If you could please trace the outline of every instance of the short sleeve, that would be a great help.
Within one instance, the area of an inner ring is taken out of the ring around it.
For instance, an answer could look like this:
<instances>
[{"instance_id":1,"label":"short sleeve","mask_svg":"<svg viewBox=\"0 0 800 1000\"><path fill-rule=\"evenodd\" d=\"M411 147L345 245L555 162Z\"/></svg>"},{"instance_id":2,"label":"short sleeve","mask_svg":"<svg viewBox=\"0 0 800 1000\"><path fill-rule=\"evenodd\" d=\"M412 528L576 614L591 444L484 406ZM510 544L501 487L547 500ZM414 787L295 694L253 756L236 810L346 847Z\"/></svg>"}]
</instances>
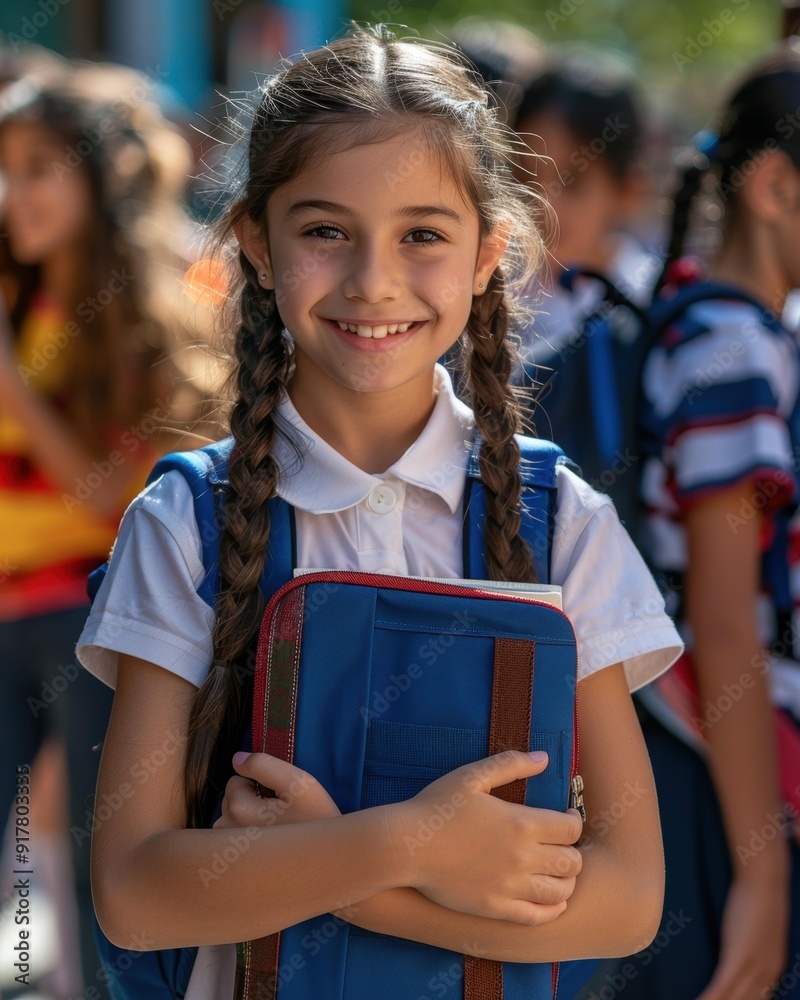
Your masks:
<instances>
[{"instance_id":1,"label":"short sleeve","mask_svg":"<svg viewBox=\"0 0 800 1000\"><path fill-rule=\"evenodd\" d=\"M562 587L563 609L572 621L578 643L578 680L618 662L623 663L629 688L632 692L653 680L671 666L681 653L683 644L671 620L664 610L664 601L644 561L621 523L609 498L596 492L567 468L558 468L558 503L552 555L551 583Z\"/></svg>"},{"instance_id":2,"label":"short sleeve","mask_svg":"<svg viewBox=\"0 0 800 1000\"><path fill-rule=\"evenodd\" d=\"M753 308L736 303L702 303L689 311L690 336L654 351L645 374L645 393L654 406L662 447L669 491L681 510L706 496L744 481L751 481L763 497L762 506L768 510L781 508L794 497L795 488L789 420L797 399L800 368L796 346L785 331L769 329L758 321Z\"/></svg>"},{"instance_id":3,"label":"short sleeve","mask_svg":"<svg viewBox=\"0 0 800 1000\"><path fill-rule=\"evenodd\" d=\"M78 643L77 656L82 665L111 687L115 687L118 653L139 657L174 672L199 687L210 669L214 612L195 591L204 574L191 492L180 472L170 471L134 499L123 518L107 572Z\"/></svg>"}]
</instances>

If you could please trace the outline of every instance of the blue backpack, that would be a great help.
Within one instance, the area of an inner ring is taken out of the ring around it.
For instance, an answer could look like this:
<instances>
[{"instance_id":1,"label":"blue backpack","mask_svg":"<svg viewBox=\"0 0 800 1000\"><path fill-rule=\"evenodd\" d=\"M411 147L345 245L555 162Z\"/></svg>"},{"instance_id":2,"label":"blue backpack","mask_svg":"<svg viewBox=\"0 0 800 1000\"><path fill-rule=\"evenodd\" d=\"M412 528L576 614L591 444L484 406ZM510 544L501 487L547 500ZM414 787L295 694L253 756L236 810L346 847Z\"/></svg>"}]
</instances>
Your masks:
<instances>
[{"instance_id":1,"label":"blue backpack","mask_svg":"<svg viewBox=\"0 0 800 1000\"><path fill-rule=\"evenodd\" d=\"M717 299L747 302L775 323L761 304L738 288L706 281L685 281L697 274L691 258L681 258L669 271L675 275L676 292L668 297L658 293L648 306L639 306L601 272L582 268L570 268L559 276L559 283L571 294L583 280L601 284L604 296L583 322L582 329L543 370L533 362L526 363L522 371L525 384L535 384L547 378L537 403L549 418L555 437L581 469L584 477L595 489L612 496L618 515L641 550L642 542L643 514L639 498L639 478L642 467L642 449L647 447L640 424L643 405L642 378L647 358L659 339L692 305ZM614 332L627 324L631 325L623 340ZM579 405L587 406L588 412L582 420Z\"/></svg>"},{"instance_id":2,"label":"blue backpack","mask_svg":"<svg viewBox=\"0 0 800 1000\"><path fill-rule=\"evenodd\" d=\"M420 943L379 935L331 918L328 914L281 931L282 954L303 958L303 973L277 960L272 975L253 987L251 970L241 972L252 951L252 942L238 947L237 996L304 1000L313 995L369 1000L376 995L376 977L381 977L380 995L387 1000L415 1000L423 995L479 996L465 984L471 959ZM364 786L337 803L343 811L409 798L447 771L487 755L485 726L478 703L493 683L479 672L465 679L458 697L451 689L436 689L436 670L417 681L399 716L388 698L374 704L365 690L362 725L350 707L352 744L360 744ZM365 588L344 588L330 601L329 583L313 580L306 590L307 607L311 606L325 636L342 620L363 622L323 689L302 696L300 708L313 732L331 716L339 727L344 713L332 706L352 677L347 662L372 655L371 643L388 642L380 659L391 667L420 657L420 638L442 639L441 625L410 623L401 577L396 586L378 592L379 614ZM575 640L567 619L553 609L538 604L534 626L537 642L534 717L540 719L554 710L553 732L530 732L530 749L547 749L551 762L546 773L527 782L529 803L562 810L578 798L574 784L569 801L564 797L564 776L577 769L577 742L574 727ZM206 575L197 591L212 608L219 581L217 553L221 533L219 508L224 499L228 458L233 443L230 438L196 451L170 454L156 464L147 483L174 469L182 474L192 489ZM173 1000L184 997L197 951L196 947L150 952L127 951L111 944L96 924L97 945L114 1000ZM532 551L540 583L549 581L556 503L556 466L568 461L552 442L520 437L523 504L522 534ZM265 598L275 600L301 583L290 584L296 562L294 509L276 497L270 501L270 541L261 584ZM465 578L486 579L482 522L486 514L484 488L479 475L477 439L470 456L464 496L463 564ZM485 963L494 966L501 1000L550 1000L557 997L559 966ZM296 762L318 778L329 791L336 784L323 737ZM458 625L437 648L438 666L445 667L448 655L457 670L464 662L461 645L475 629ZM445 693L450 701L461 701L464 728L454 739L452 727L442 727L436 718ZM441 597L441 613L480 615L480 607L463 592ZM597 963L566 963L567 979L577 987ZM107 563L91 574L89 590L93 597L105 574ZM375 618L382 632L391 626L388 639L372 638ZM509 618L506 634L517 637L521 625ZM256 748L249 729L240 745L249 750ZM520 602L505 601L511 614L521 611ZM395 974L413 967L413 979ZM316 651L330 662L329 647ZM441 755L445 736L449 749Z\"/></svg>"}]
</instances>

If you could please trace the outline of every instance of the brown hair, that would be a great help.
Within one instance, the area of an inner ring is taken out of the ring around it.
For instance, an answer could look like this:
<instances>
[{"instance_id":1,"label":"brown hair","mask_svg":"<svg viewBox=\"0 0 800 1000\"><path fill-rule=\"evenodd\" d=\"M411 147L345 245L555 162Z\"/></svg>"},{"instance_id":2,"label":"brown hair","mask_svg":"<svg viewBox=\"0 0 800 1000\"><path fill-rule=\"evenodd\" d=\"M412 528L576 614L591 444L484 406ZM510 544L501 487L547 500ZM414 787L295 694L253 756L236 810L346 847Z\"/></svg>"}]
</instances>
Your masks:
<instances>
[{"instance_id":1,"label":"brown hair","mask_svg":"<svg viewBox=\"0 0 800 1000\"><path fill-rule=\"evenodd\" d=\"M737 84L723 111L718 132L704 131L695 136L694 147L684 153L675 195L666 258L657 288L667 283L671 266L682 255L693 220L695 201L702 192L707 176L713 173L717 180L717 192L725 209L726 218L730 220L738 206L737 192L748 175L744 166L765 151L778 150L788 155L795 166L800 170L800 136L791 113L800 105L800 39L792 36L751 66Z\"/></svg>"},{"instance_id":2,"label":"brown hair","mask_svg":"<svg viewBox=\"0 0 800 1000\"><path fill-rule=\"evenodd\" d=\"M64 419L91 451L102 456L116 445L116 436L152 413L162 426L174 399L173 382L177 367L172 360L180 321L173 308L170 281L187 263L162 236L187 228L188 219L177 206L191 165L191 151L175 127L162 117L154 97L155 82L132 70L110 65L70 64L25 75L7 85L0 96L0 131L11 124L36 125L52 135L64 153L49 165L57 180L77 170L87 179L92 209L84 231L80 252L74 255L79 268L65 316L81 333L72 337L64 351L65 372L52 398ZM42 284L41 265L18 262L7 244L0 251L0 277L14 335L19 336ZM184 385L178 385L178 394L187 395Z\"/></svg>"},{"instance_id":3,"label":"brown hair","mask_svg":"<svg viewBox=\"0 0 800 1000\"><path fill-rule=\"evenodd\" d=\"M232 225L246 216L263 227L269 195L327 154L411 131L443 162L479 215L481 239L500 226L509 236L508 247L484 294L475 298L461 345L471 404L481 437L480 470L487 494L486 559L491 578L524 581L536 579L531 551L519 534L521 493L518 445L513 436L521 430L521 407L510 381L516 350L509 333L521 292L544 253L536 221L543 202L512 177L513 135L500 122L476 71L454 48L415 39L402 41L380 28L353 28L346 36L299 59L265 83L250 128L243 193L229 213L222 236L223 253L230 254ZM230 488L226 498L219 554L221 590L217 597L213 663L191 712L186 771L187 817L190 825L201 825L206 807L221 790L230 768L228 753L236 727L243 725L246 697L236 663L247 650L259 624L265 601L259 587L270 530L267 502L275 494L279 471L272 454L277 429L274 412L291 378L293 345L283 327L274 291L263 290L251 262L240 251L234 295L240 314L235 333L235 401L229 419L234 442L229 465Z\"/></svg>"}]
</instances>

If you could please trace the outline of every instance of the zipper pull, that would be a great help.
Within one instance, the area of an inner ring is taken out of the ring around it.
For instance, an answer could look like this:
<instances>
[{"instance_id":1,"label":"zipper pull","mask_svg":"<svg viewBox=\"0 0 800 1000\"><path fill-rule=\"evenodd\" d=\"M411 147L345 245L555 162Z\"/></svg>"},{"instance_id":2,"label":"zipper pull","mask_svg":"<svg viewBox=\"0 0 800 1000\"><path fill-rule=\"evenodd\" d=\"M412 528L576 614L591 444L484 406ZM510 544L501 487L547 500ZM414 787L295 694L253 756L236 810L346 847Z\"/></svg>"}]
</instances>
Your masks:
<instances>
[{"instance_id":1,"label":"zipper pull","mask_svg":"<svg viewBox=\"0 0 800 1000\"><path fill-rule=\"evenodd\" d=\"M569 800L570 808L574 808L579 811L582 821L585 824L587 818L583 799L584 783L582 777L578 774L571 779L570 786L570 796Z\"/></svg>"}]
</instances>

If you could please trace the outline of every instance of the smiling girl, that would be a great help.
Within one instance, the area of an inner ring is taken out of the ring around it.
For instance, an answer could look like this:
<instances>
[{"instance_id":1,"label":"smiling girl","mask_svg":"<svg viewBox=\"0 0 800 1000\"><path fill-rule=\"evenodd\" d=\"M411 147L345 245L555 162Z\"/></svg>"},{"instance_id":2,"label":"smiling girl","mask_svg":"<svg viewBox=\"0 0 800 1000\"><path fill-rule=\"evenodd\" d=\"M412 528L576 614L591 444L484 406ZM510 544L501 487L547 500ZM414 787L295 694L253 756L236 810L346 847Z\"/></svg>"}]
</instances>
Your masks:
<instances>
[{"instance_id":1,"label":"smiling girl","mask_svg":"<svg viewBox=\"0 0 800 1000\"><path fill-rule=\"evenodd\" d=\"M93 880L98 917L106 934L121 948L146 931L147 948L199 947L186 997L231 996L236 942L256 938L330 910L367 929L503 961L534 962L629 952L649 941L660 913L663 867L652 778L629 693L667 668L680 648L652 581L609 503L561 467L551 573L577 632L581 662L577 696L591 818L619 801L630 781L643 793L635 809L581 843L578 814L515 807L490 795L485 781L430 844L414 858L398 845L435 802L446 802L465 775L452 771L408 801L342 815L314 777L263 753L237 760L222 819L206 830L216 792L210 770L227 723L242 710L239 662L256 633L265 602L259 585L270 534L267 500L277 495L295 507L297 565L435 577L464 577L461 534L466 467L475 433L482 435L481 470L487 492L486 561L494 580L534 580L532 553L520 536L519 408L509 383L514 354L508 334L519 291L542 254L527 191L512 178L510 144L473 72L452 49L359 29L299 60L266 82L249 134L248 175L226 226L240 248L230 296L237 306L231 455L219 559L222 583L213 612L196 593L205 573L189 487L174 471L159 477L130 507L79 647L82 663L117 689L97 794L121 788L135 763L174 733L180 746L95 833ZM250 843L247 859L204 885L197 873L230 844L227 825L249 825L257 803L251 778L275 790L285 809ZM466 353L472 409L459 402L438 359L458 340ZM511 752L498 763L498 784L539 773L547 762ZM291 800L290 789L299 776L306 790Z\"/></svg>"}]
</instances>

